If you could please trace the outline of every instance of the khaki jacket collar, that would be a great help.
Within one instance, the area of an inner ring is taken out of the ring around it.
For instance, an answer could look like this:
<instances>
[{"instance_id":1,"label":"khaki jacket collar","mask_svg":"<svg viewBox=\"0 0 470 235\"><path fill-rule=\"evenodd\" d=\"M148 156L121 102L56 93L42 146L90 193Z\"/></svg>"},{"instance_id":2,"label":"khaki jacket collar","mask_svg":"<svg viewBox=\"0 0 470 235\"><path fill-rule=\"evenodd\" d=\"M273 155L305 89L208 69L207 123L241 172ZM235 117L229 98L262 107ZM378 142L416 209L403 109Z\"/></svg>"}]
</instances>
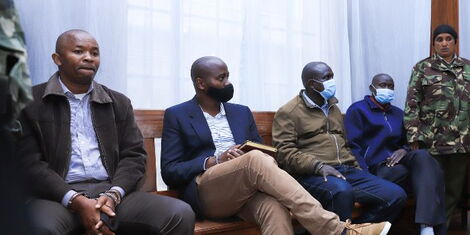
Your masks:
<instances>
[{"instance_id":1,"label":"khaki jacket collar","mask_svg":"<svg viewBox=\"0 0 470 235\"><path fill-rule=\"evenodd\" d=\"M305 89L302 89L299 93L299 97L300 97L304 104L307 108L320 108L321 110L321 107L316 104L314 104L314 105L307 101L302 94L303 94L304 91L305 93ZM330 107L338 103L338 101L336 97L332 97L327 101L328 103L328 107Z\"/></svg>"}]
</instances>

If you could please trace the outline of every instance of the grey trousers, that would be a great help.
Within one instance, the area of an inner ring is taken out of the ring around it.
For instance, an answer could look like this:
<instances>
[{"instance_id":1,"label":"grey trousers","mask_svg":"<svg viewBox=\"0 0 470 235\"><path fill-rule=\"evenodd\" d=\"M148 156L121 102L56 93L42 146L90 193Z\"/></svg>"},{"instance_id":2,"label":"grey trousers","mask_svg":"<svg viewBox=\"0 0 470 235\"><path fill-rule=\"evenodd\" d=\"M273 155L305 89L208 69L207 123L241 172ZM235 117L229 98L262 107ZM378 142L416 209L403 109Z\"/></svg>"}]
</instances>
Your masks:
<instances>
[{"instance_id":1,"label":"grey trousers","mask_svg":"<svg viewBox=\"0 0 470 235\"><path fill-rule=\"evenodd\" d=\"M195 218L194 213L189 205L182 201L174 198L143 192L134 192L125 196L116 209L117 218L119 226L116 234L193 234L194 230L194 222ZM71 212L58 202L39 199L35 199L30 204L30 208L36 228L37 234L82 234L84 231L79 215ZM99 193L103 192L110 188L109 182L96 182L94 183L80 183L71 185L73 189L79 192L84 192L89 196L93 198L98 197Z\"/></svg>"}]
</instances>

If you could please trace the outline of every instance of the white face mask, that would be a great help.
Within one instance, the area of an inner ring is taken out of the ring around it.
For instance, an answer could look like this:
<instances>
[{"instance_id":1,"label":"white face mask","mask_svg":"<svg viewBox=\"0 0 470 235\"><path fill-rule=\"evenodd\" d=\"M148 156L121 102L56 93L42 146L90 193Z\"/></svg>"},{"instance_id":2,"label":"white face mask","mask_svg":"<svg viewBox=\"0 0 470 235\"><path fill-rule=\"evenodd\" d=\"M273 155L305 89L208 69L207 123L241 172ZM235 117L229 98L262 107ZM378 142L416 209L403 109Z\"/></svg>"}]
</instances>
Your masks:
<instances>
[{"instance_id":1,"label":"white face mask","mask_svg":"<svg viewBox=\"0 0 470 235\"><path fill-rule=\"evenodd\" d=\"M375 88L375 86L371 85L373 86L376 91L375 98L379 103L384 104L390 103L394 98L394 90L393 90L386 88L378 88L380 89Z\"/></svg>"}]
</instances>

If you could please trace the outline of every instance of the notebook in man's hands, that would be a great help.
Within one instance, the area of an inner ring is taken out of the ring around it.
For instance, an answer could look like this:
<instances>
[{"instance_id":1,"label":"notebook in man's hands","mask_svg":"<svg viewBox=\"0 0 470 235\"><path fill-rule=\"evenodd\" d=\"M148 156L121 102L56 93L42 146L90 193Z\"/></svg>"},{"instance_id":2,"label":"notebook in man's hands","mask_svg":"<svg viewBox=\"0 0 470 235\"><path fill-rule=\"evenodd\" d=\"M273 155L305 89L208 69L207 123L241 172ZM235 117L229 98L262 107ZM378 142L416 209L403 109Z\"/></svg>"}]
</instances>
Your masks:
<instances>
[{"instance_id":1,"label":"notebook in man's hands","mask_svg":"<svg viewBox=\"0 0 470 235\"><path fill-rule=\"evenodd\" d=\"M256 149L261 151L265 153L274 157L275 157L276 154L278 150L274 147L258 143L247 140L246 142L239 147L239 149L245 152L245 153L251 150Z\"/></svg>"}]
</instances>

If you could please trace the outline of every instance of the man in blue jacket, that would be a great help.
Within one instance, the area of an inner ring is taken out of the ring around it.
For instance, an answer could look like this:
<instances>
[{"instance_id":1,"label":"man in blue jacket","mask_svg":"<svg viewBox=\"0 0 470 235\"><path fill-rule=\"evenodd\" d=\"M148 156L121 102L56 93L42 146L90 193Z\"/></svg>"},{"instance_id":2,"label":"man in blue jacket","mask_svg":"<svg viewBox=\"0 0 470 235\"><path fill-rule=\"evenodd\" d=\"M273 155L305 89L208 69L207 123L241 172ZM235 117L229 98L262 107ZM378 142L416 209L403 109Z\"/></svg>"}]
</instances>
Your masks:
<instances>
[{"instance_id":1,"label":"man in blue jacket","mask_svg":"<svg viewBox=\"0 0 470 235\"><path fill-rule=\"evenodd\" d=\"M433 234L433 226L442 225L445 221L444 186L440 164L424 150L410 151L407 144L406 135L403 125L403 111L390 103L394 97L394 83L392 77L386 74L375 75L369 88L373 96L366 95L364 99L351 105L347 111L344 123L350 147L352 152L363 169L367 169L373 174L401 185L409 183L416 198L416 209L415 222L421 225L421 234ZM439 226L439 231L446 230Z\"/></svg>"},{"instance_id":2,"label":"man in blue jacket","mask_svg":"<svg viewBox=\"0 0 470 235\"><path fill-rule=\"evenodd\" d=\"M199 217L218 218L236 216L260 225L262 234L293 234L290 212L311 234L341 234L345 232L355 231L364 234L379 234L389 228L389 223L353 225L340 221L337 215L323 209L320 203L314 198L293 178L289 174L278 167L274 158L257 150L253 150L246 153L239 149L240 144L247 140L262 142L249 107L226 102L233 97L233 85L228 81L229 75L227 65L217 57L208 56L197 59L191 67L191 77L196 93L193 99L169 108L165 112L162 139L162 177L169 186L180 191L182 199L190 204Z\"/></svg>"}]
</instances>

